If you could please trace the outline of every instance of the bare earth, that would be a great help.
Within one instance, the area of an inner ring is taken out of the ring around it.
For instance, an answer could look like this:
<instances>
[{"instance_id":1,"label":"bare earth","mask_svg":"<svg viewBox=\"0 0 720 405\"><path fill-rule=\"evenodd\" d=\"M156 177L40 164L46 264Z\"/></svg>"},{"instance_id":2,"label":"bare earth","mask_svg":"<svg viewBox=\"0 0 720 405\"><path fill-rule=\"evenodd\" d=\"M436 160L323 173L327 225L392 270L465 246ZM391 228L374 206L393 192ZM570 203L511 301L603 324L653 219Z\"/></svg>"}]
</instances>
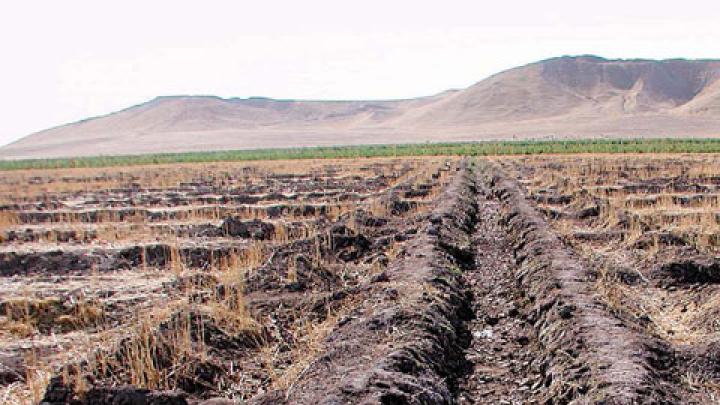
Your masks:
<instances>
[{"instance_id":1,"label":"bare earth","mask_svg":"<svg viewBox=\"0 0 720 405\"><path fill-rule=\"evenodd\" d=\"M305 146L514 139L645 137L718 137L720 130L720 61L692 60L608 60L592 56L555 58L505 71L462 90L450 90L434 96L404 100L360 101L317 101L221 98L208 96L159 97L146 103L104 116L62 126L30 135L0 149L0 158L9 159L95 155Z\"/></svg>"},{"instance_id":2,"label":"bare earth","mask_svg":"<svg viewBox=\"0 0 720 405\"><path fill-rule=\"evenodd\" d=\"M437 157L246 162L49 170L17 170L0 178L0 403L11 405L145 405L524 404L716 404L720 396L720 154L617 155L581 154L468 159Z\"/></svg>"}]
</instances>

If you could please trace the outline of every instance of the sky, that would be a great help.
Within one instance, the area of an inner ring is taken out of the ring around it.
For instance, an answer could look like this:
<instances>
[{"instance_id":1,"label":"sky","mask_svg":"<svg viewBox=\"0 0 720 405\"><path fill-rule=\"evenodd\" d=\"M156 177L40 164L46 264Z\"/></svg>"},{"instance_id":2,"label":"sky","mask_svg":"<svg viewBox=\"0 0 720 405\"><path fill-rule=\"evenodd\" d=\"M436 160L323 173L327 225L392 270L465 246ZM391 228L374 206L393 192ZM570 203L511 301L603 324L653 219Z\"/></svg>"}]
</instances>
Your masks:
<instances>
[{"instance_id":1,"label":"sky","mask_svg":"<svg viewBox=\"0 0 720 405\"><path fill-rule=\"evenodd\" d=\"M374 99L407 98L434 94L448 89L466 87L500 71L555 56L589 54L612 58L720 58L720 1L692 0L669 2L638 0L571 1L561 0L529 1L444 0L440 1L373 0L353 1L328 0L144 1L27 0L0 3L0 145L46 128L116 111L164 95L215 95L223 97L264 97L308 99Z\"/></svg>"}]
</instances>

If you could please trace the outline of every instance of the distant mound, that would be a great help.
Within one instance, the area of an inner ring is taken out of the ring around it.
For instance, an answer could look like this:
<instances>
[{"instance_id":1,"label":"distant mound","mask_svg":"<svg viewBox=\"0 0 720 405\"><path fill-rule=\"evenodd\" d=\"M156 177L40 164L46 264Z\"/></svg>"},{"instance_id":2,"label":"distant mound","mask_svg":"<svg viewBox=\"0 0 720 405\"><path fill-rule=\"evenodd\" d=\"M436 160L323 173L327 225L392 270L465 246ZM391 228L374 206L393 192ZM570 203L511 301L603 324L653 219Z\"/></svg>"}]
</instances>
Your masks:
<instances>
[{"instance_id":1,"label":"distant mound","mask_svg":"<svg viewBox=\"0 0 720 405\"><path fill-rule=\"evenodd\" d=\"M107 115L35 133L0 149L0 158L26 158L233 149L352 144L513 139L612 137L653 137L720 136L720 60L609 60L594 56L554 58L502 72L465 89L449 91L433 96L407 100L341 101L276 100L267 98L229 99L207 96L159 97L146 103Z\"/></svg>"}]
</instances>

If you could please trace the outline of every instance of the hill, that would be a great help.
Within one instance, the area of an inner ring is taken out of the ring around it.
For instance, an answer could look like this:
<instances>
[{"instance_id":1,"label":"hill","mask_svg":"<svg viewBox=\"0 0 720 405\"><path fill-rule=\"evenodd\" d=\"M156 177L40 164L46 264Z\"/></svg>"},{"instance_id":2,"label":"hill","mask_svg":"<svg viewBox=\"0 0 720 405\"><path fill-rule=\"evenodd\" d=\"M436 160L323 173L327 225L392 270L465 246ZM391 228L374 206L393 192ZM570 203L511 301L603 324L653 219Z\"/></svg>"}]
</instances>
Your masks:
<instances>
[{"instance_id":1,"label":"hill","mask_svg":"<svg viewBox=\"0 0 720 405\"><path fill-rule=\"evenodd\" d=\"M594 56L554 58L501 72L465 89L447 91L433 96L403 100L357 101L324 101L222 98L209 96L179 96L163 97L111 114L46 130L30 135L0 149L0 158L32 158L210 150L409 142L608 137L720 137L720 60L610 60Z\"/></svg>"}]
</instances>

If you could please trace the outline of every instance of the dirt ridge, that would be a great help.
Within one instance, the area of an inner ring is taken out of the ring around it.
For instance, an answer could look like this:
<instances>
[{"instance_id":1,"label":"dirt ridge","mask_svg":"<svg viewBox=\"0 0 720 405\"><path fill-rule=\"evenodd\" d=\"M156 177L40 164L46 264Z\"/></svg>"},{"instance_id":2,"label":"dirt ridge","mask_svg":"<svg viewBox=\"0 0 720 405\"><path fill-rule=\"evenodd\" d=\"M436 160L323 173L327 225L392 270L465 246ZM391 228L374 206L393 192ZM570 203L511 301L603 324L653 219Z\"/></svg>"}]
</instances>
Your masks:
<instances>
[{"instance_id":1,"label":"dirt ridge","mask_svg":"<svg viewBox=\"0 0 720 405\"><path fill-rule=\"evenodd\" d=\"M533 304L529 319L535 326L543 349L543 366L547 391L544 397L554 403L676 403L677 399L670 384L666 381L672 361L672 355L660 341L641 333L639 329L628 321L619 319L610 314L592 290L592 275L584 269L588 267L570 251L550 229L546 221L528 202L516 182L508 179L498 167L488 163L482 169L482 180L505 206L502 220L514 244L515 258L518 264L517 281L525 290L528 298Z\"/></svg>"},{"instance_id":2,"label":"dirt ridge","mask_svg":"<svg viewBox=\"0 0 720 405\"><path fill-rule=\"evenodd\" d=\"M329 404L361 403L366 404L426 404L454 404L455 379L467 368L462 348L470 342L465 323L470 315L469 300L462 273L463 255L470 252L470 239L476 211L474 184L475 178L467 161L438 201L447 201L431 214L426 224L407 249L404 257L388 268L378 280L383 280L384 288L378 289L362 307L352 312L328 338L326 350L287 392L270 394L256 403Z\"/></svg>"}]
</instances>

